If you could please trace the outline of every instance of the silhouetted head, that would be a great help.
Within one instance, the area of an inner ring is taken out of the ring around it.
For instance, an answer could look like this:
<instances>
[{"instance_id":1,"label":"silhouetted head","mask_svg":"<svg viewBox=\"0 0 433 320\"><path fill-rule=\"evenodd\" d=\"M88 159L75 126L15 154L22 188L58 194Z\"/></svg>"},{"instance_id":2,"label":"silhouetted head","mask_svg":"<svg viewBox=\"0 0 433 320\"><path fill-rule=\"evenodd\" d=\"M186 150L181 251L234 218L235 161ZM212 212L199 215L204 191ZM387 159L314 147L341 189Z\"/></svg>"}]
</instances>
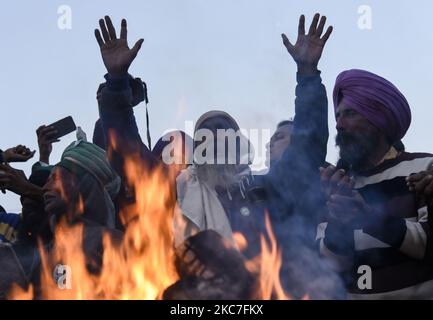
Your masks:
<instances>
[{"instance_id":1,"label":"silhouetted head","mask_svg":"<svg viewBox=\"0 0 433 320\"><path fill-rule=\"evenodd\" d=\"M292 129L293 129L293 121L289 120L286 120L279 123L275 132L272 136L270 142L266 145L267 149L267 158L266 160L267 166L272 166L281 159L284 152L288 147L290 145Z\"/></svg>"},{"instance_id":2,"label":"silhouetted head","mask_svg":"<svg viewBox=\"0 0 433 320\"><path fill-rule=\"evenodd\" d=\"M188 135L184 132L180 130L175 130L167 133L158 140L152 151L155 157L156 157L165 164L169 166L175 170L175 172L179 172L187 167L188 165L192 164L193 154L193 139Z\"/></svg>"}]
</instances>

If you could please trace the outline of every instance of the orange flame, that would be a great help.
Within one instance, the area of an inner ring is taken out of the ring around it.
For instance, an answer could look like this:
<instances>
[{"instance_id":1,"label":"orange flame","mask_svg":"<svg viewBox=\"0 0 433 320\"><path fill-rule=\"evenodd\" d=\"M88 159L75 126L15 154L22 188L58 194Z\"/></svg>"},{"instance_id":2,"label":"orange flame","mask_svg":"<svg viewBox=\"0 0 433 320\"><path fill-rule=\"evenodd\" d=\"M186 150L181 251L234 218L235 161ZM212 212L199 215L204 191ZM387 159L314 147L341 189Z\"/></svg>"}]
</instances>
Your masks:
<instances>
[{"instance_id":1,"label":"orange flame","mask_svg":"<svg viewBox=\"0 0 433 320\"><path fill-rule=\"evenodd\" d=\"M260 258L260 278L259 276L260 285L261 299L270 300L275 294L275 299L280 300L285 300L289 299L288 295L283 290L280 279L280 271L282 263L282 253L278 248L276 239L272 229L268 213L265 220L267 233L270 239L270 246L268 245L264 236L261 237L261 248L262 250Z\"/></svg>"},{"instance_id":2,"label":"orange flame","mask_svg":"<svg viewBox=\"0 0 433 320\"><path fill-rule=\"evenodd\" d=\"M240 251L242 252L247 248L248 244L246 239L242 233L238 232L234 232L233 235L234 242L239 250Z\"/></svg>"},{"instance_id":3,"label":"orange flame","mask_svg":"<svg viewBox=\"0 0 433 320\"><path fill-rule=\"evenodd\" d=\"M46 299L84 299L88 300L103 299L142 299L146 300L161 299L163 291L177 281L178 277L174 264L175 258L174 245L177 232L183 233L184 224L180 211L176 205L173 182L162 168L157 169L150 173L141 164L138 156L126 160L125 168L128 184L133 187L136 201L121 213L122 220L127 223L122 243L114 243L106 233L103 239L103 248L102 267L99 273L92 273L88 270L86 258L83 248L83 225L69 226L65 220L60 222L55 233L55 245L48 256L40 245L42 265L40 293L37 298ZM245 264L249 270L258 275L258 291L256 295L258 299L286 299L290 298L283 290L280 279L280 271L282 263L282 255L272 230L268 214L265 221L270 244L263 235L261 240L262 254ZM13 299L35 299L34 288L22 289L15 286L8 296ZM239 234L234 236L241 250L247 246L245 238ZM83 210L82 197L78 207Z\"/></svg>"},{"instance_id":4,"label":"orange flame","mask_svg":"<svg viewBox=\"0 0 433 320\"><path fill-rule=\"evenodd\" d=\"M15 284L14 283L9 293L9 297L12 299L17 300L30 300L32 299L34 294L33 291L33 287L31 286L26 290L23 289L19 286Z\"/></svg>"},{"instance_id":5,"label":"orange flame","mask_svg":"<svg viewBox=\"0 0 433 320\"><path fill-rule=\"evenodd\" d=\"M86 257L83 249L83 226L71 226L62 221L57 228L55 234L55 245L48 256L40 249L42 263L41 284L41 299L84 299L88 300L99 299L159 299L166 288L179 279L174 266L174 248L173 215L174 207L172 189L162 170L157 170L150 176L139 163L137 158L126 160L127 180L134 186L137 202L121 214L130 218L124 237L120 245L114 244L106 234L103 240L104 252L101 272L97 275L90 273L86 265ZM21 299L34 298L32 287L25 291L15 287L11 292L9 296L14 299ZM55 279L53 273L57 264L64 266L71 272L69 285L66 278Z\"/></svg>"},{"instance_id":6,"label":"orange flame","mask_svg":"<svg viewBox=\"0 0 433 320\"><path fill-rule=\"evenodd\" d=\"M256 257L246 262L246 268L252 273L258 275L258 288L255 295L258 300L286 300L290 299L289 295L283 289L280 278L280 272L282 264L282 253L278 246L277 241L272 229L268 213L266 213L265 223L267 236L269 237L269 245L264 234L261 237L261 253Z\"/></svg>"}]
</instances>

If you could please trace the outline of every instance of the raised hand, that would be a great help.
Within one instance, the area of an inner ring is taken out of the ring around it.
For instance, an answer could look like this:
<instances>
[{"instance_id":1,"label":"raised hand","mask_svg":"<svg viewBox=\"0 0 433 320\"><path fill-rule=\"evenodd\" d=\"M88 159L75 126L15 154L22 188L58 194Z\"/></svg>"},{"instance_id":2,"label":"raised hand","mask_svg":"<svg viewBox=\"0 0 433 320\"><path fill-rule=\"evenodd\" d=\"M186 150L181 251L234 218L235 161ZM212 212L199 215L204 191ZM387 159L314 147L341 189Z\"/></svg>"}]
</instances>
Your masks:
<instances>
[{"instance_id":1,"label":"raised hand","mask_svg":"<svg viewBox=\"0 0 433 320\"><path fill-rule=\"evenodd\" d=\"M121 27L120 38L117 38L115 29L109 16L105 16L105 20L100 18L99 25L101 30L95 29L95 36L99 45L104 63L109 74L113 76L122 76L128 73L128 70L131 64L137 55L141 47L144 40L142 38L136 42L132 49L129 48L127 40L127 23L125 19L122 20Z\"/></svg>"},{"instance_id":2,"label":"raised hand","mask_svg":"<svg viewBox=\"0 0 433 320\"><path fill-rule=\"evenodd\" d=\"M57 132L57 130L53 127L48 127L44 125L38 128L36 132L37 133L39 149L40 158L39 160L47 164L49 164L49 158L52 151L52 143L59 142L60 140L56 138Z\"/></svg>"},{"instance_id":3,"label":"raised hand","mask_svg":"<svg viewBox=\"0 0 433 320\"><path fill-rule=\"evenodd\" d=\"M5 162L25 162L32 158L34 156L35 152L36 151L31 151L30 149L25 146L21 145L16 146L18 147L11 148L4 151L3 156Z\"/></svg>"},{"instance_id":4,"label":"raised hand","mask_svg":"<svg viewBox=\"0 0 433 320\"><path fill-rule=\"evenodd\" d=\"M305 34L305 15L300 16L298 30L298 37L296 43L293 45L289 40L285 34L282 34L283 42L287 50L295 61L298 67L298 71L303 74L308 74L315 73L325 45L333 30L332 26L328 27L324 35L322 36L326 21L325 15L320 18L320 14L316 14L313 19L308 34Z\"/></svg>"}]
</instances>

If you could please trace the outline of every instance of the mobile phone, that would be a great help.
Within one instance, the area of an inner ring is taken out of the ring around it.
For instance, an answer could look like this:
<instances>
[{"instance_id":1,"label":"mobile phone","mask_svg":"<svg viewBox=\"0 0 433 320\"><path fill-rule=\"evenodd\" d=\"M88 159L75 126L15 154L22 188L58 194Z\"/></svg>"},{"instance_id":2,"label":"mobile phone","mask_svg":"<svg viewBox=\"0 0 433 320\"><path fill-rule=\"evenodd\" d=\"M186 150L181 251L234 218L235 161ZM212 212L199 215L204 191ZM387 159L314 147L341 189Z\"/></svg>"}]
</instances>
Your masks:
<instances>
[{"instance_id":1,"label":"mobile phone","mask_svg":"<svg viewBox=\"0 0 433 320\"><path fill-rule=\"evenodd\" d=\"M49 126L54 128L58 131L57 132L56 136L53 138L58 139L70 133L74 132L77 128L75 123L72 117L70 116L69 116L65 118L58 121L54 123Z\"/></svg>"}]
</instances>

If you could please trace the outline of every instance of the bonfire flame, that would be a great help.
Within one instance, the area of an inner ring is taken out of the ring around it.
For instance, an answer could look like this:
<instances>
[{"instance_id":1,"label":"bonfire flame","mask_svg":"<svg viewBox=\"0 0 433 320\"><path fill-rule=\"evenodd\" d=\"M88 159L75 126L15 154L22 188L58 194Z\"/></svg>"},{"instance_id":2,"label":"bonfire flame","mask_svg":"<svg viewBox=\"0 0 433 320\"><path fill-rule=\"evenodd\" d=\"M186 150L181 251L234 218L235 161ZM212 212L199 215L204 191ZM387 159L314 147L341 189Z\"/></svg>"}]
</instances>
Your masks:
<instances>
[{"instance_id":1,"label":"bonfire flame","mask_svg":"<svg viewBox=\"0 0 433 320\"><path fill-rule=\"evenodd\" d=\"M261 237L261 247L262 251L260 257L260 289L261 299L268 300L275 297L278 300L285 300L290 299L283 289L280 280L280 271L282 263L282 253L278 248L276 238L272 231L269 215L267 213L265 222L266 224L266 229L270 239L270 246L268 245L264 236Z\"/></svg>"},{"instance_id":2,"label":"bonfire flame","mask_svg":"<svg viewBox=\"0 0 433 320\"><path fill-rule=\"evenodd\" d=\"M141 164L139 157L133 157L126 160L125 167L128 181L135 191L135 202L121 213L122 221L128 221L123 239L120 243L116 243L105 233L103 240L103 252L100 272L90 272L83 247L83 232L85 228L81 225L70 226L64 220L58 224L55 233L55 243L48 256L41 244L40 251L42 263L41 282L37 297L41 299L84 299L88 300L101 299L142 299L146 300L161 299L164 290L179 279L175 266L175 250L174 245L175 231L182 233L180 213L173 194L173 185L167 177L167 172L162 169L157 169L149 173ZM279 275L282 261L281 254L268 217L266 218L266 227L270 241L262 237L262 254L255 259L246 263L248 270L258 276L258 292L254 295L259 299L289 299L282 288ZM35 289L31 286L25 291L16 285L8 296L13 299L32 299L36 298ZM241 250L247 245L245 239L241 234L235 236ZM67 266L69 274L55 274L61 266ZM79 209L84 205L80 196Z\"/></svg>"}]
</instances>

